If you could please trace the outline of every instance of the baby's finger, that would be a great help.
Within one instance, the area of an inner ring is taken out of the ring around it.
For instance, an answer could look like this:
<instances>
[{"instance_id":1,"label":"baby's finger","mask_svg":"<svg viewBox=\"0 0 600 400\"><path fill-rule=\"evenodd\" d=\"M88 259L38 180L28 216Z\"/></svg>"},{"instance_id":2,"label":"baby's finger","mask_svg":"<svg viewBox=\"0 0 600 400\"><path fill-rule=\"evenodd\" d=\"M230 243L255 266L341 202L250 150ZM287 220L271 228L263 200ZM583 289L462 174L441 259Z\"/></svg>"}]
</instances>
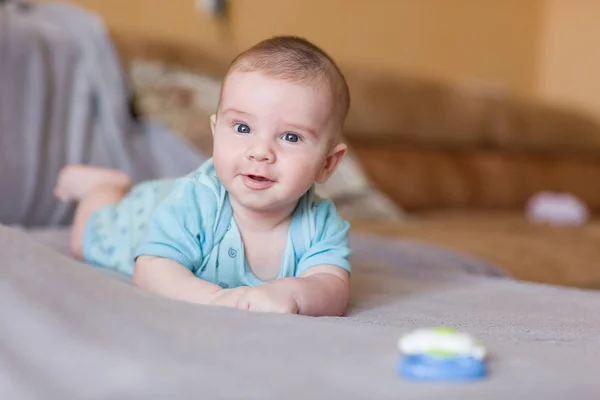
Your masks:
<instances>
[{"instance_id":1,"label":"baby's finger","mask_svg":"<svg viewBox=\"0 0 600 400\"><path fill-rule=\"evenodd\" d=\"M239 298L237 302L235 308L243 310L250 310L250 303L247 299L243 298Z\"/></svg>"}]
</instances>

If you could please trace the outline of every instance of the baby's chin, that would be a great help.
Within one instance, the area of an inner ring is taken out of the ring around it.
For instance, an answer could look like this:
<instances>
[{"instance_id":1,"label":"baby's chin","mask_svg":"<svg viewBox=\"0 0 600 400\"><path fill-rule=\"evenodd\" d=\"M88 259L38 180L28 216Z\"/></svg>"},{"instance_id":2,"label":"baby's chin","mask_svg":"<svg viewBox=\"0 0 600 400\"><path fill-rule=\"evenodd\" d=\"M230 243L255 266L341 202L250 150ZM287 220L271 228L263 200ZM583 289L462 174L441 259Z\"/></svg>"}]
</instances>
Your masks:
<instances>
[{"instance_id":1,"label":"baby's chin","mask_svg":"<svg viewBox=\"0 0 600 400\"><path fill-rule=\"evenodd\" d=\"M252 195L237 194L235 192L230 192L230 196L234 198L234 203L247 210L258 214L293 213L300 197L288 197L274 198L265 193Z\"/></svg>"}]
</instances>

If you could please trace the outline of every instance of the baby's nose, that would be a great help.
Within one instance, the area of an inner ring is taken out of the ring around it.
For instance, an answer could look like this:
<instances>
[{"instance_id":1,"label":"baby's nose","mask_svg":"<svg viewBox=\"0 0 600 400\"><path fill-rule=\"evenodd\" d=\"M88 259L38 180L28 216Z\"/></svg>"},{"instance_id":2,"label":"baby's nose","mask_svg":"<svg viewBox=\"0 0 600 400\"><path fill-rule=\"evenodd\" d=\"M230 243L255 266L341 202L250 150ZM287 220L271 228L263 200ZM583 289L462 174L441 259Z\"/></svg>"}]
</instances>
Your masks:
<instances>
[{"instance_id":1,"label":"baby's nose","mask_svg":"<svg viewBox=\"0 0 600 400\"><path fill-rule=\"evenodd\" d=\"M247 151L247 157L251 160L261 162L273 162L275 157L270 145L267 141L263 140L256 140L249 147Z\"/></svg>"}]
</instances>

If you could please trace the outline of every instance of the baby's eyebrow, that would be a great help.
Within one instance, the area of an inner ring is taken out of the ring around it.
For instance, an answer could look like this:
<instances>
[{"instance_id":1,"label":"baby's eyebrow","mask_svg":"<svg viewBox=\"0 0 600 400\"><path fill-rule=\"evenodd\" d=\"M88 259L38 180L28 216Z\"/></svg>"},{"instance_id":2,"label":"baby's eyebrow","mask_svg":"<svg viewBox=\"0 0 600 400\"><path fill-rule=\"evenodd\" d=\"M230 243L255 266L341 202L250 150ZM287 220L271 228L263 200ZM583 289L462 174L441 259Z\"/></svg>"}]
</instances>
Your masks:
<instances>
[{"instance_id":1,"label":"baby's eyebrow","mask_svg":"<svg viewBox=\"0 0 600 400\"><path fill-rule=\"evenodd\" d=\"M227 114L232 113L246 115L250 115L250 113L234 108L227 108L222 111L223 114Z\"/></svg>"},{"instance_id":2,"label":"baby's eyebrow","mask_svg":"<svg viewBox=\"0 0 600 400\"><path fill-rule=\"evenodd\" d=\"M284 124L287 126L297 130L307 132L313 136L316 136L316 131L312 128L311 127L298 124L290 123L286 123L288 124Z\"/></svg>"}]
</instances>

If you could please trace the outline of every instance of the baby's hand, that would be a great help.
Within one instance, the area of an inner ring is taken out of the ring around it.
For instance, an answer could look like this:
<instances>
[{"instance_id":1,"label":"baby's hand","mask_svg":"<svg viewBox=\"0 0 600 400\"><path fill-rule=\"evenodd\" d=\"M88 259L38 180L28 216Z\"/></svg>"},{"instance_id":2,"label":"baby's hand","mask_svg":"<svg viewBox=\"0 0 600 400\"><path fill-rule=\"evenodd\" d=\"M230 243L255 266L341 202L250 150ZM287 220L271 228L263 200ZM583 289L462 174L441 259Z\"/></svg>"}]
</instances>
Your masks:
<instances>
[{"instance_id":1,"label":"baby's hand","mask_svg":"<svg viewBox=\"0 0 600 400\"><path fill-rule=\"evenodd\" d=\"M279 313L287 313L296 314L299 310L299 306L294 296L287 290L276 285L266 284L260 286L249 288L240 298L238 302L237 308L253 311Z\"/></svg>"},{"instance_id":2,"label":"baby's hand","mask_svg":"<svg viewBox=\"0 0 600 400\"><path fill-rule=\"evenodd\" d=\"M222 289L217 292L209 299L208 304L213 305L229 307L233 308L237 307L240 300L251 288L247 286L241 286L236 288L226 289Z\"/></svg>"}]
</instances>

